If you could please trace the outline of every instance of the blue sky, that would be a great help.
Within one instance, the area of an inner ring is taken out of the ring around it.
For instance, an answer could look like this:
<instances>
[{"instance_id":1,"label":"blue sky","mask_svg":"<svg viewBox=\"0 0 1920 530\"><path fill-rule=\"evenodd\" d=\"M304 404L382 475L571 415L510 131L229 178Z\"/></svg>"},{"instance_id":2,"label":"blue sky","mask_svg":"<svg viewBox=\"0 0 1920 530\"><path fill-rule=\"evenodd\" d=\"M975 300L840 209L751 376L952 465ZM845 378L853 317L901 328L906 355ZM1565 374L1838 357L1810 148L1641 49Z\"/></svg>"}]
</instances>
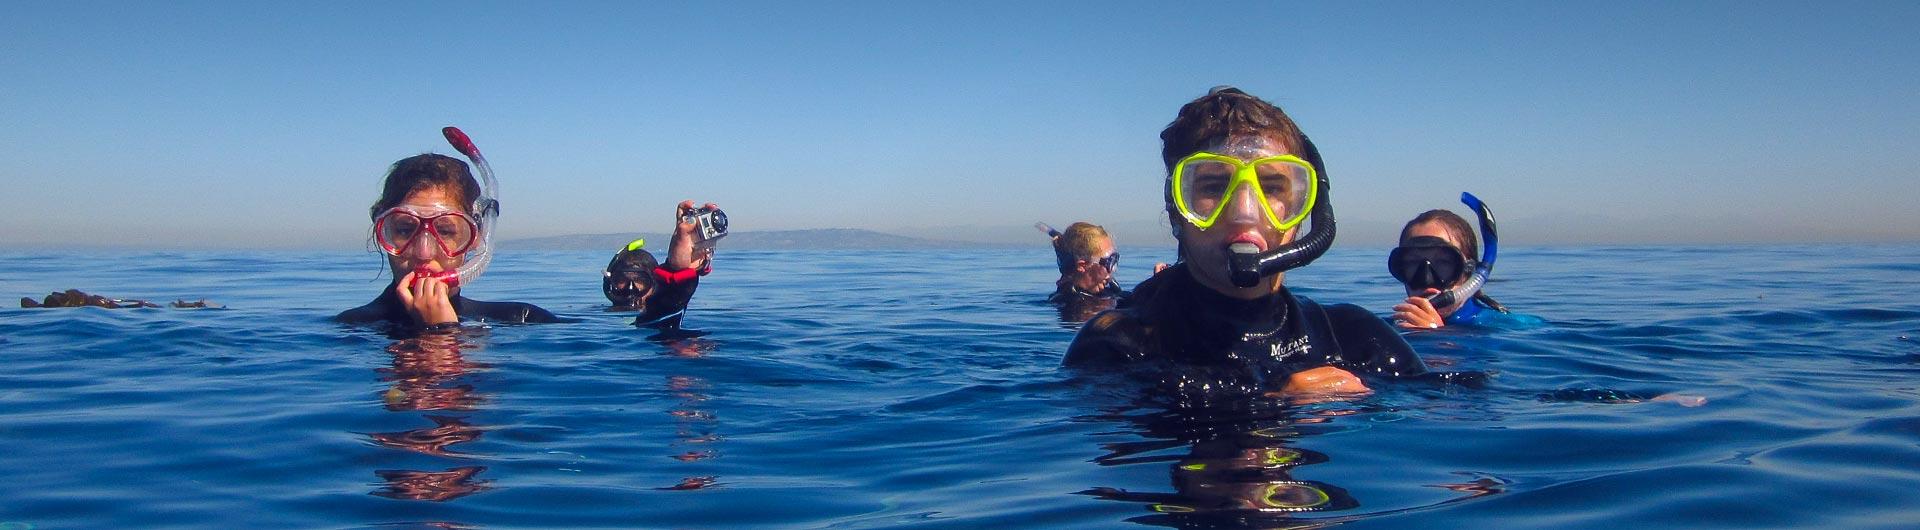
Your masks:
<instances>
[{"instance_id":1,"label":"blue sky","mask_svg":"<svg viewBox=\"0 0 1920 530\"><path fill-rule=\"evenodd\" d=\"M473 136L502 178L502 238L666 229L671 205L684 197L721 203L739 230L849 227L928 237L984 240L1030 237L1032 221L1093 220L1113 227L1124 245L1163 238L1157 134L1181 105L1215 85L1232 84L1284 107L1321 146L1332 179L1345 245L1385 245L1402 220L1472 190L1501 212L1503 239L1511 243L1920 241L1920 209L1913 206L1920 142L1920 4L1905 2L1207 3L1204 12L1165 2L389 3L14 2L0 29L0 248L62 244L151 247L360 248L383 170L396 159L427 151L450 153L437 128L457 124Z\"/></svg>"}]
</instances>

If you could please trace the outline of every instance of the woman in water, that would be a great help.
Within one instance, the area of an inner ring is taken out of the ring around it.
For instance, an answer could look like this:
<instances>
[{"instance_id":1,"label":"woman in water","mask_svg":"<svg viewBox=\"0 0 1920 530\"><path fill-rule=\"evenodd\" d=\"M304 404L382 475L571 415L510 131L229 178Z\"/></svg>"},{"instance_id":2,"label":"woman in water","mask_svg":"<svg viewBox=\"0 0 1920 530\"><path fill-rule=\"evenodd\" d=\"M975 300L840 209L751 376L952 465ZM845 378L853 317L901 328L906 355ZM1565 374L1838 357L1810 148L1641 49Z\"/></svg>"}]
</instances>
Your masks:
<instances>
[{"instance_id":1,"label":"woman in water","mask_svg":"<svg viewBox=\"0 0 1920 530\"><path fill-rule=\"evenodd\" d=\"M1447 326L1469 325L1526 328L1542 325L1545 321L1534 316L1511 313L1482 290L1491 272L1497 249L1497 233L1490 209L1470 194L1462 194L1462 201L1475 208L1486 243L1481 245L1465 219L1447 210L1436 209L1421 214L1403 226L1399 245L1388 256L1388 271L1406 287L1407 299L1394 307L1394 319L1400 327L1408 329L1432 329Z\"/></svg>"},{"instance_id":2,"label":"woman in water","mask_svg":"<svg viewBox=\"0 0 1920 530\"><path fill-rule=\"evenodd\" d=\"M1410 329L1428 329L1451 325L1474 324L1506 312L1505 308L1482 292L1450 298L1452 303L1437 307L1434 300L1446 290L1454 290L1468 283L1480 262L1479 245L1472 229L1465 219L1449 210L1435 209L1423 213L1407 223L1400 234L1399 246L1390 253L1388 263L1390 273L1406 287L1407 299L1393 307L1395 321L1400 327Z\"/></svg>"},{"instance_id":3,"label":"woman in water","mask_svg":"<svg viewBox=\"0 0 1920 530\"><path fill-rule=\"evenodd\" d=\"M674 232L668 248L668 260L663 266L645 249L643 240L636 240L630 243L610 261L603 273L603 293L612 304L610 311L638 311L634 325L665 330L678 329L685 309L698 286L699 278L711 272L712 240L703 238L700 228L694 217L697 212L718 210L717 204L709 203L698 209L693 201L687 200L676 206Z\"/></svg>"},{"instance_id":4,"label":"woman in water","mask_svg":"<svg viewBox=\"0 0 1920 530\"><path fill-rule=\"evenodd\" d=\"M550 312L525 302L479 302L460 295L460 289L478 277L491 257L491 227L498 205L491 193L492 179L483 159L464 134L449 126L444 131L450 142L480 166L489 183L483 190L466 163L446 155L424 154L402 159L393 165L385 178L383 193L370 209L375 240L385 252L394 280L371 303L339 313L335 320L358 324L384 322L409 326L436 327L456 325L461 319L521 323L542 323L560 320Z\"/></svg>"},{"instance_id":5,"label":"woman in water","mask_svg":"<svg viewBox=\"0 0 1920 530\"><path fill-rule=\"evenodd\" d=\"M1334 223L1325 170L1315 147L1282 110L1237 89L1221 87L1185 105L1161 135L1166 169L1165 210L1175 229L1179 262L1140 284L1128 300L1088 321L1070 346L1063 362L1072 367L1133 367L1175 391L1184 402L1209 401L1217 394L1362 392L1367 386L1355 375L1478 383L1485 374L1429 372L1417 355L1387 322L1352 304L1322 305L1294 296L1283 283L1284 271L1311 263L1333 243ZM1301 233L1311 215L1311 232Z\"/></svg>"}]
</instances>

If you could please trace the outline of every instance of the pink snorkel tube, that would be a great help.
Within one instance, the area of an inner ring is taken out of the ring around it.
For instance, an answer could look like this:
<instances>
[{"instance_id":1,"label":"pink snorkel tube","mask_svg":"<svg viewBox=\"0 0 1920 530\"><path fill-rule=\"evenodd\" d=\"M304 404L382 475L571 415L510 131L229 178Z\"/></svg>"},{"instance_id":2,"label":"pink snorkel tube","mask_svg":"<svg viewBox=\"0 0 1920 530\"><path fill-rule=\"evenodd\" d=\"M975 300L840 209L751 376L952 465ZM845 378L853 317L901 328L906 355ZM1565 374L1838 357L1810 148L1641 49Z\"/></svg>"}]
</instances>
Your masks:
<instances>
[{"instance_id":1,"label":"pink snorkel tube","mask_svg":"<svg viewBox=\"0 0 1920 530\"><path fill-rule=\"evenodd\" d=\"M442 280L450 286L469 284L480 276L490 263L493 251L491 235L498 216L497 181L489 165L471 139L457 127L449 126L442 129L443 135L453 147L470 160L481 181L481 195L475 199L469 207L478 226L477 241L467 253L464 263L454 270L429 275ZM425 271L415 271L422 276L428 276Z\"/></svg>"}]
</instances>

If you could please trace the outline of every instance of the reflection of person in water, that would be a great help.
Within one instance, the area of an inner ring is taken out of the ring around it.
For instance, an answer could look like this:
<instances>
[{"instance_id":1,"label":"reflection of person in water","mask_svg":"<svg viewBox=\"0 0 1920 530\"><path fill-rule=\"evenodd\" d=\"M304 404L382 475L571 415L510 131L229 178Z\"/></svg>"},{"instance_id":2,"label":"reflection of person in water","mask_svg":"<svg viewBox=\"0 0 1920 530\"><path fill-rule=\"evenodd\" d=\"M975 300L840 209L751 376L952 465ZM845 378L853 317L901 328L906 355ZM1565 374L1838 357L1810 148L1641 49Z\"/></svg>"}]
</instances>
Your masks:
<instances>
[{"instance_id":1,"label":"reflection of person in water","mask_svg":"<svg viewBox=\"0 0 1920 530\"><path fill-rule=\"evenodd\" d=\"M469 411L485 401L464 379L471 372L485 366L467 361L462 354L462 330L458 328L437 328L418 331L416 335L393 342L386 349L393 357L392 368L382 369L382 378L393 385L382 397L389 411ZM374 495L397 499L443 501L490 489L492 481L478 479L477 475L487 469L483 466L464 466L442 471L406 470L378 470L374 472L386 483L383 489L374 491ZM367 436L379 446L439 457L462 458L468 456L449 447L479 439L485 430L469 424L461 417L446 415L424 415L434 426L396 432L371 433Z\"/></svg>"},{"instance_id":2,"label":"reflection of person in water","mask_svg":"<svg viewBox=\"0 0 1920 530\"><path fill-rule=\"evenodd\" d=\"M1331 246L1335 227L1326 171L1316 148L1281 109L1236 89L1220 88L1184 106L1161 135L1166 169L1165 210L1177 233L1179 263L1143 282L1120 306L1088 321L1068 349L1064 364L1076 367L1123 367L1152 379L1188 400L1266 393L1338 393L1367 391L1355 373L1382 378L1479 383L1484 373L1433 373L1390 325L1360 307L1344 304L1324 306L1293 295L1283 283L1284 271L1310 263ZM1311 231L1303 234L1303 224L1311 221Z\"/></svg>"},{"instance_id":3,"label":"reflection of person in water","mask_svg":"<svg viewBox=\"0 0 1920 530\"><path fill-rule=\"evenodd\" d=\"M1334 512L1355 509L1362 504L1343 488L1328 483L1294 478L1294 470L1330 461L1332 456L1298 446L1299 442L1325 429L1324 425L1366 411L1294 408L1269 401L1245 401L1198 409L1170 409L1155 413L1126 413L1107 416L1147 439L1142 441L1101 444L1108 453L1093 460L1104 466L1167 465L1173 492L1135 491L1110 487L1096 487L1078 493L1105 500L1141 503L1154 514L1131 518L1129 522L1183 528L1282 528L1331 519L1302 519L1299 515L1312 512ZM1467 494L1441 503L1452 503L1498 491L1505 484L1482 479L1470 483L1430 485ZM1186 446L1186 454L1166 455L1169 449ZM1413 508L1401 508L1368 515L1401 511ZM1149 409L1159 406L1143 402Z\"/></svg>"},{"instance_id":4,"label":"reflection of person in water","mask_svg":"<svg viewBox=\"0 0 1920 530\"><path fill-rule=\"evenodd\" d=\"M1125 294L1112 277L1120 259L1109 234L1100 226L1085 222L1077 222L1068 226L1065 230L1053 233L1052 244L1059 273L1055 290L1047 300L1059 308L1063 321L1075 323L1083 322L1094 314L1109 309Z\"/></svg>"},{"instance_id":5,"label":"reflection of person in water","mask_svg":"<svg viewBox=\"0 0 1920 530\"><path fill-rule=\"evenodd\" d=\"M491 171L466 136L450 126L443 131L453 145L476 162L487 184L482 187L464 161L438 154L417 155L395 162L385 179L384 191L370 210L375 240L386 254L395 280L371 302L338 314L336 321L358 324L383 322L421 326L456 325L461 318L518 323L559 321L552 313L533 305L519 302L480 302L460 296L460 289L479 277L492 255L491 232L499 211Z\"/></svg>"},{"instance_id":6,"label":"reflection of person in water","mask_svg":"<svg viewBox=\"0 0 1920 530\"><path fill-rule=\"evenodd\" d=\"M709 397L710 384L702 378L689 375L673 375L668 377L667 388L671 395L680 400L676 407L668 411L676 423L675 451L668 456L680 463L692 464L718 457L717 444L723 439L716 431L716 416L704 407ZM701 338L664 338L657 340L666 348L669 355L684 359L698 359L712 352L717 343ZM683 477L677 484L654 488L662 490L688 490L703 489L719 485L718 477L713 475L691 475ZM694 469L703 469L698 464Z\"/></svg>"},{"instance_id":7,"label":"reflection of person in water","mask_svg":"<svg viewBox=\"0 0 1920 530\"><path fill-rule=\"evenodd\" d=\"M1266 518L1265 522L1282 522L1291 514L1352 509L1359 504L1343 489L1323 482L1297 480L1290 475L1293 468L1326 462L1328 456L1309 450L1286 447L1284 439L1274 436L1248 433L1198 442L1171 464L1170 475L1174 493L1137 492L1107 487L1095 488L1080 492L1100 499L1148 503L1148 509L1165 515L1135 522L1176 523L1180 520ZM1103 464L1113 465L1137 462L1108 458Z\"/></svg>"}]
</instances>

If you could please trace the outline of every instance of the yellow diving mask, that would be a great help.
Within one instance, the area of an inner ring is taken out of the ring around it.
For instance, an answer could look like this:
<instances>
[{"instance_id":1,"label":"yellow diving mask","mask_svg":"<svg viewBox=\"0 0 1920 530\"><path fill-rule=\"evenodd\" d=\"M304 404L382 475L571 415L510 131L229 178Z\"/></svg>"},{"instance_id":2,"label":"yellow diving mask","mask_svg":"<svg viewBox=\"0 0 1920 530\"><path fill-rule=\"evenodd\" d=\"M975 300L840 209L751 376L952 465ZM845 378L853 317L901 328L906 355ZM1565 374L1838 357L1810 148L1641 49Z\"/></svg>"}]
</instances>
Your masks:
<instances>
[{"instance_id":1,"label":"yellow diving mask","mask_svg":"<svg viewBox=\"0 0 1920 530\"><path fill-rule=\"evenodd\" d=\"M1243 187L1250 193L1249 198L1259 205L1269 223L1282 233L1300 224L1314 206L1318 192L1318 173L1312 164L1294 155L1269 156L1246 161L1230 156L1207 152L1198 152L1181 160L1174 166L1171 178L1171 192L1177 209L1187 221L1199 229L1204 230L1214 225L1229 209L1229 205Z\"/></svg>"}]
</instances>

